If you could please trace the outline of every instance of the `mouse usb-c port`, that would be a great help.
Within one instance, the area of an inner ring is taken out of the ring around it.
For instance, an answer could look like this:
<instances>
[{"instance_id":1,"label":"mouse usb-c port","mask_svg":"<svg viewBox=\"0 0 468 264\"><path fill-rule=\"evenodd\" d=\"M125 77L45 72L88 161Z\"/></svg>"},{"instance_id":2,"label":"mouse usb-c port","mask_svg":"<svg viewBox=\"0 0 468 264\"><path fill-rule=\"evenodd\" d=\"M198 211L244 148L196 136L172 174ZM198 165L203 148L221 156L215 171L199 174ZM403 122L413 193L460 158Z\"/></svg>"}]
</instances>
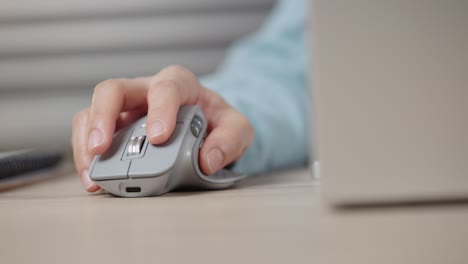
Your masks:
<instances>
[{"instance_id":1,"label":"mouse usb-c port","mask_svg":"<svg viewBox=\"0 0 468 264\"><path fill-rule=\"evenodd\" d=\"M141 192L141 187L126 187L126 192L131 193L137 193Z\"/></svg>"}]
</instances>

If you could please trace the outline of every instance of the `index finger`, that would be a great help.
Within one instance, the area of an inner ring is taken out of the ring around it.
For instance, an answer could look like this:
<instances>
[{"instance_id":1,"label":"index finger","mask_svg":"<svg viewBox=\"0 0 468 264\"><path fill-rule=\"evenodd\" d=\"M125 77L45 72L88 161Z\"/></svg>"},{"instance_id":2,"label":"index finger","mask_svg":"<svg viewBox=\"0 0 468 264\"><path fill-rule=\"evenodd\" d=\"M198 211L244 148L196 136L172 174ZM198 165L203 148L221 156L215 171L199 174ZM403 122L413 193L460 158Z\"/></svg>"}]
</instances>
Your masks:
<instances>
[{"instance_id":1,"label":"index finger","mask_svg":"<svg viewBox=\"0 0 468 264\"><path fill-rule=\"evenodd\" d=\"M188 70L180 66L169 66L154 76L151 82L147 100L148 100L147 133L149 140L152 144L159 144L165 142L171 135L175 127L176 117L180 106L187 104L195 104L199 101L203 88L195 75Z\"/></svg>"},{"instance_id":2,"label":"index finger","mask_svg":"<svg viewBox=\"0 0 468 264\"><path fill-rule=\"evenodd\" d=\"M140 108L146 104L146 96L148 89L149 78L137 78L135 79L115 79L102 82L96 86L90 111L88 127L87 126L88 139L87 146L89 151L94 155L98 155L103 153L110 146L116 126L116 122L121 112L130 111Z\"/></svg>"},{"instance_id":3,"label":"index finger","mask_svg":"<svg viewBox=\"0 0 468 264\"><path fill-rule=\"evenodd\" d=\"M75 165L82 184L85 189L90 192L96 192L99 188L90 178L88 169L92 159L93 158L88 151L86 147L87 133L86 129L88 121L89 115L89 108L87 108L77 113L73 119L72 126L72 136L73 156Z\"/></svg>"}]
</instances>

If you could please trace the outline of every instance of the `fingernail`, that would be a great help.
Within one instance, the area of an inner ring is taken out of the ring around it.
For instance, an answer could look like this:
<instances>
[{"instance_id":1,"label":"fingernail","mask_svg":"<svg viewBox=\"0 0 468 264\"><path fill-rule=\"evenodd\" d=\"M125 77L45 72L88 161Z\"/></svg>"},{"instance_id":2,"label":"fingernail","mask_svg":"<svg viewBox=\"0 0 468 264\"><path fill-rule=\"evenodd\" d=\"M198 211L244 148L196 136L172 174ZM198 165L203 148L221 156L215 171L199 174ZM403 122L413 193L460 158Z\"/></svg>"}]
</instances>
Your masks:
<instances>
[{"instance_id":1,"label":"fingernail","mask_svg":"<svg viewBox=\"0 0 468 264\"><path fill-rule=\"evenodd\" d=\"M223 156L221 151L217 148L212 148L207 154L207 156L208 166L211 172L215 172L221 168L223 161Z\"/></svg>"},{"instance_id":2,"label":"fingernail","mask_svg":"<svg viewBox=\"0 0 468 264\"><path fill-rule=\"evenodd\" d=\"M156 121L152 123L150 129L149 134L150 132L150 138L158 137L159 136L165 132L165 128L163 123L159 120L156 120Z\"/></svg>"},{"instance_id":3,"label":"fingernail","mask_svg":"<svg viewBox=\"0 0 468 264\"><path fill-rule=\"evenodd\" d=\"M103 144L103 134L97 129L95 129L90 133L88 145L88 149L91 150L96 147L102 144Z\"/></svg>"},{"instance_id":4,"label":"fingernail","mask_svg":"<svg viewBox=\"0 0 468 264\"><path fill-rule=\"evenodd\" d=\"M84 188L88 191L94 186L94 182L90 179L88 170L84 170L81 175L80 180L81 178L81 182Z\"/></svg>"}]
</instances>

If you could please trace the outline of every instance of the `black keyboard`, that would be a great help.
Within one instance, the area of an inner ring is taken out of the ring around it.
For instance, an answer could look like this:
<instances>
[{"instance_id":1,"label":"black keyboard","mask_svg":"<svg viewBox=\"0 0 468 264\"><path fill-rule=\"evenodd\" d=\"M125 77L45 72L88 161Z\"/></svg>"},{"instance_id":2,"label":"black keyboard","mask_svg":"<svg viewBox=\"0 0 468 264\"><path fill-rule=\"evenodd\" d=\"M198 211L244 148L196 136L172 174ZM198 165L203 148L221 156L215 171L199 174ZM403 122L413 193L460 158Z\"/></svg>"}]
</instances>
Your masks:
<instances>
[{"instance_id":1,"label":"black keyboard","mask_svg":"<svg viewBox=\"0 0 468 264\"><path fill-rule=\"evenodd\" d=\"M63 156L63 152L49 150L45 151L31 150L26 151L4 152L0 152L0 180L8 178L22 174L52 167L56 165L62 160Z\"/></svg>"}]
</instances>

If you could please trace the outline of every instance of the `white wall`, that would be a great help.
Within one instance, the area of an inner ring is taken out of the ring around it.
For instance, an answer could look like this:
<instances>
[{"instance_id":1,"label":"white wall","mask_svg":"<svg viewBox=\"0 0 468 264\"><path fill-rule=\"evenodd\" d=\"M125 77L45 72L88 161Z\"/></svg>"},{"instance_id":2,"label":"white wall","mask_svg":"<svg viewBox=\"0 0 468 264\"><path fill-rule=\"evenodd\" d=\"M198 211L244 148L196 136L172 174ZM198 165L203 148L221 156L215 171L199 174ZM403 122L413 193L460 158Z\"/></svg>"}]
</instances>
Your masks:
<instances>
[{"instance_id":1,"label":"white wall","mask_svg":"<svg viewBox=\"0 0 468 264\"><path fill-rule=\"evenodd\" d=\"M274 0L140 0L126 1L104 0L15 0L0 4L0 122L0 149L19 147L20 142L23 146L50 144L53 138L59 144L69 144L71 118L75 112L89 104L94 85L104 79L120 77L132 77L153 74L166 65L176 63L186 66L199 75L211 72L222 59L226 48L231 42L255 30L260 25L272 6Z\"/></svg>"}]
</instances>

